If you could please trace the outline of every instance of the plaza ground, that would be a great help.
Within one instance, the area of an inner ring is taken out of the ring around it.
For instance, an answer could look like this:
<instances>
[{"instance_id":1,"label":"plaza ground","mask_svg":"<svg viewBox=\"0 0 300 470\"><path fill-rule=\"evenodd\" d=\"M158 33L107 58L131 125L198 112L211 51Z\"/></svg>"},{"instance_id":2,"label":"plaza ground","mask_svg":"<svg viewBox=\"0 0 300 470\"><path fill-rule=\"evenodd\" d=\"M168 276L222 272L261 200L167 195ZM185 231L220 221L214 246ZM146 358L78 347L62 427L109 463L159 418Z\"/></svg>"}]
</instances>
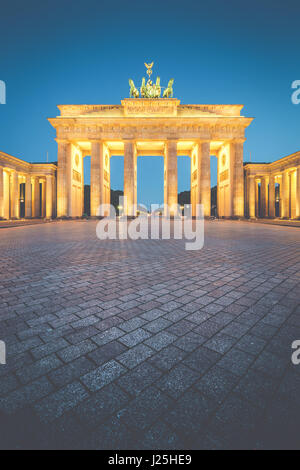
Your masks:
<instances>
[{"instance_id":1,"label":"plaza ground","mask_svg":"<svg viewBox=\"0 0 300 470\"><path fill-rule=\"evenodd\" d=\"M0 448L146 449L299 448L299 411L300 367L291 363L291 343L300 338L300 233L298 228L233 221L213 221L205 223L205 247L200 251L185 251L183 240L98 241L94 221L69 221L2 229L0 233L0 339L7 344L7 365L0 365Z\"/></svg>"}]
</instances>

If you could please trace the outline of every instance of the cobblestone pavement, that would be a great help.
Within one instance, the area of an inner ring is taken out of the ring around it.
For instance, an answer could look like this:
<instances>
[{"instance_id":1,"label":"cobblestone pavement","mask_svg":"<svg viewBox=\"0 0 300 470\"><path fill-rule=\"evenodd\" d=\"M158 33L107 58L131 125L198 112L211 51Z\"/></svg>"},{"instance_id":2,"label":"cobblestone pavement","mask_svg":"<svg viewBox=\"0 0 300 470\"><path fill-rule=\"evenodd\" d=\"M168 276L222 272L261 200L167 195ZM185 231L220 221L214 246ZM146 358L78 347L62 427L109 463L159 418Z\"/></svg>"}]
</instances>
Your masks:
<instances>
[{"instance_id":1,"label":"cobblestone pavement","mask_svg":"<svg viewBox=\"0 0 300 470\"><path fill-rule=\"evenodd\" d=\"M300 337L299 285L300 281L300 232L295 228L224 221L206 222L205 248L200 251L185 251L181 240L98 241L95 236L95 221L78 221L5 229L0 232L1 271L0 276L0 339L7 343L7 365L0 365L0 447L7 448L176 449L263 448L299 448L299 421L300 367L291 364L291 343Z\"/></svg>"}]
</instances>

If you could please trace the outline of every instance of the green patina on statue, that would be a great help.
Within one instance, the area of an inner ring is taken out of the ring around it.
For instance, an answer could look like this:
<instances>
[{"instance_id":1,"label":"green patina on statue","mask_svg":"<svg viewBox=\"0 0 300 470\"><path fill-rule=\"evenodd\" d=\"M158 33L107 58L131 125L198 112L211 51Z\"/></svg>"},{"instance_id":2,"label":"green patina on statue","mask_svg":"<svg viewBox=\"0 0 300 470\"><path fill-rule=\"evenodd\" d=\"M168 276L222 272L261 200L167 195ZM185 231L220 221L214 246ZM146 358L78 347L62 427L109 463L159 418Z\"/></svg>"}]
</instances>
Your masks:
<instances>
[{"instance_id":1,"label":"green patina on statue","mask_svg":"<svg viewBox=\"0 0 300 470\"><path fill-rule=\"evenodd\" d=\"M155 85L150 78L152 71L153 62L150 64L145 64L149 78L146 84L145 76L142 78L142 82L141 84L140 91L136 88L132 79L129 79L130 91L130 98L140 98L138 97L145 98L161 98L161 92L160 77L157 77ZM168 98L173 97L173 87L174 79L171 79L168 84L168 87L164 90L163 94L163 98Z\"/></svg>"},{"instance_id":2,"label":"green patina on statue","mask_svg":"<svg viewBox=\"0 0 300 470\"><path fill-rule=\"evenodd\" d=\"M130 98L135 97L133 98L138 98L139 96L139 92L137 88L136 88L132 79L129 79L130 91Z\"/></svg>"},{"instance_id":3,"label":"green patina on statue","mask_svg":"<svg viewBox=\"0 0 300 470\"><path fill-rule=\"evenodd\" d=\"M171 79L168 83L168 87L164 90L163 95L164 99L165 97L167 98L171 97L172 99L173 95L173 87L174 79Z\"/></svg>"}]
</instances>

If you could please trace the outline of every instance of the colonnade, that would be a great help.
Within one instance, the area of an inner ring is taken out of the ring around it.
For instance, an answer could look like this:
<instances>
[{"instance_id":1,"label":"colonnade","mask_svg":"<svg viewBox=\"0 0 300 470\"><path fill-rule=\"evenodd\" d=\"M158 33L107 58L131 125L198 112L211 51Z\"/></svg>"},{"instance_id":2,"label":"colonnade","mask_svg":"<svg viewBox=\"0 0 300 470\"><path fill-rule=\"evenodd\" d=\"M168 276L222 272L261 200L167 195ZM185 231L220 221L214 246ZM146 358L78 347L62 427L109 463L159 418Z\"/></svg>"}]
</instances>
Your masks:
<instances>
[{"instance_id":1,"label":"colonnade","mask_svg":"<svg viewBox=\"0 0 300 470\"><path fill-rule=\"evenodd\" d=\"M6 154L0 152L0 219L18 219L22 217L29 218L46 218L50 219L56 216L56 165L52 164L31 164Z\"/></svg>"},{"instance_id":2,"label":"colonnade","mask_svg":"<svg viewBox=\"0 0 300 470\"><path fill-rule=\"evenodd\" d=\"M247 214L250 218L273 218L278 217L286 219L295 219L300 218L300 166L291 165L290 167L280 172L270 172L266 174L259 175L260 167L255 174L249 174L246 176L247 186L246 210Z\"/></svg>"}]
</instances>

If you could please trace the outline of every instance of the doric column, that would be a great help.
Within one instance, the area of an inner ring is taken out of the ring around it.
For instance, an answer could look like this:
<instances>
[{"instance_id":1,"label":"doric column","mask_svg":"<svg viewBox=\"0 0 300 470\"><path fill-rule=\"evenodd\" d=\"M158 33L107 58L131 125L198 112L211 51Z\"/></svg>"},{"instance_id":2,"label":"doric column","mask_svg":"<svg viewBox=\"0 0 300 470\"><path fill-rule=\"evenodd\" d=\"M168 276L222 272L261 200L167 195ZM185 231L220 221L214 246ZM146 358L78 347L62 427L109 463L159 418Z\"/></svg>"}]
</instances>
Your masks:
<instances>
[{"instance_id":1,"label":"doric column","mask_svg":"<svg viewBox=\"0 0 300 470\"><path fill-rule=\"evenodd\" d=\"M42 197L41 204L41 217L44 218L46 217L46 180L43 179L42 183L42 187L41 196Z\"/></svg>"},{"instance_id":2,"label":"doric column","mask_svg":"<svg viewBox=\"0 0 300 470\"><path fill-rule=\"evenodd\" d=\"M3 219L4 217L4 176L3 167L0 167L0 219Z\"/></svg>"},{"instance_id":3,"label":"doric column","mask_svg":"<svg viewBox=\"0 0 300 470\"><path fill-rule=\"evenodd\" d=\"M58 158L57 181L57 217L65 217L69 216L69 201L71 193L71 187L70 189L71 180L70 176L71 166L71 143L65 140L57 140L58 146Z\"/></svg>"},{"instance_id":4,"label":"doric column","mask_svg":"<svg viewBox=\"0 0 300 470\"><path fill-rule=\"evenodd\" d=\"M46 178L46 217L47 219L51 219L53 215L53 179L52 175L47 175Z\"/></svg>"},{"instance_id":5,"label":"doric column","mask_svg":"<svg viewBox=\"0 0 300 470\"><path fill-rule=\"evenodd\" d=\"M210 217L211 213L211 182L210 159L210 142L206 141L204 142L202 141L198 143L198 181L197 204L199 199L201 204L204 206L204 217Z\"/></svg>"},{"instance_id":6,"label":"doric column","mask_svg":"<svg viewBox=\"0 0 300 470\"><path fill-rule=\"evenodd\" d=\"M137 158L136 153L135 144L133 140L125 140L124 143L124 195L127 199L127 205L124 209L126 215L131 216L135 216L137 208Z\"/></svg>"},{"instance_id":7,"label":"doric column","mask_svg":"<svg viewBox=\"0 0 300 470\"><path fill-rule=\"evenodd\" d=\"M255 218L256 214L256 184L255 177L250 175L249 177L248 175L249 193L248 191L249 197L248 205L249 209L249 217L251 218Z\"/></svg>"},{"instance_id":8,"label":"doric column","mask_svg":"<svg viewBox=\"0 0 300 470\"><path fill-rule=\"evenodd\" d=\"M243 157L243 146L244 140L231 141L230 146L231 172L232 172L231 178L232 192L231 190L232 198L232 215L235 217L244 217L244 180Z\"/></svg>"},{"instance_id":9,"label":"doric column","mask_svg":"<svg viewBox=\"0 0 300 470\"><path fill-rule=\"evenodd\" d=\"M103 142L99 141L92 141L91 148L91 193L90 198L91 216L95 217L101 215L99 211L99 206L105 202L104 197L104 163L103 146Z\"/></svg>"},{"instance_id":10,"label":"doric column","mask_svg":"<svg viewBox=\"0 0 300 470\"><path fill-rule=\"evenodd\" d=\"M177 140L167 140L165 144L164 168L165 178L165 183L164 192L165 190L164 199L165 203L168 207L171 216L172 215L176 214L178 200L178 185L177 162Z\"/></svg>"},{"instance_id":11,"label":"doric column","mask_svg":"<svg viewBox=\"0 0 300 470\"><path fill-rule=\"evenodd\" d=\"M255 211L256 217L260 217L259 206L259 180L257 179L255 179Z\"/></svg>"},{"instance_id":12,"label":"doric column","mask_svg":"<svg viewBox=\"0 0 300 470\"><path fill-rule=\"evenodd\" d=\"M261 217L268 217L268 177L264 176L261 180L261 197L260 201L261 207Z\"/></svg>"},{"instance_id":13,"label":"doric column","mask_svg":"<svg viewBox=\"0 0 300 470\"><path fill-rule=\"evenodd\" d=\"M296 178L296 218L300 218L300 165L297 169Z\"/></svg>"},{"instance_id":14,"label":"doric column","mask_svg":"<svg viewBox=\"0 0 300 470\"><path fill-rule=\"evenodd\" d=\"M285 218L289 218L290 216L290 209L289 211L290 203L289 197L290 195L290 188L289 190L290 180L289 175L287 171L285 171L282 176L282 189L281 193L282 203L282 210L281 217Z\"/></svg>"},{"instance_id":15,"label":"doric column","mask_svg":"<svg viewBox=\"0 0 300 470\"><path fill-rule=\"evenodd\" d=\"M33 195L33 217L36 218L40 217L40 186L39 177L34 176Z\"/></svg>"},{"instance_id":16,"label":"doric column","mask_svg":"<svg viewBox=\"0 0 300 470\"><path fill-rule=\"evenodd\" d=\"M30 175L26 175L25 190L25 218L31 218L32 216L32 194L31 177Z\"/></svg>"},{"instance_id":17,"label":"doric column","mask_svg":"<svg viewBox=\"0 0 300 470\"><path fill-rule=\"evenodd\" d=\"M20 208L19 191L19 187L18 174L15 170L11 175L11 218L16 219L18 219L20 215Z\"/></svg>"},{"instance_id":18,"label":"doric column","mask_svg":"<svg viewBox=\"0 0 300 470\"><path fill-rule=\"evenodd\" d=\"M269 217L274 218L275 216L275 177L271 175L269 179Z\"/></svg>"}]
</instances>

